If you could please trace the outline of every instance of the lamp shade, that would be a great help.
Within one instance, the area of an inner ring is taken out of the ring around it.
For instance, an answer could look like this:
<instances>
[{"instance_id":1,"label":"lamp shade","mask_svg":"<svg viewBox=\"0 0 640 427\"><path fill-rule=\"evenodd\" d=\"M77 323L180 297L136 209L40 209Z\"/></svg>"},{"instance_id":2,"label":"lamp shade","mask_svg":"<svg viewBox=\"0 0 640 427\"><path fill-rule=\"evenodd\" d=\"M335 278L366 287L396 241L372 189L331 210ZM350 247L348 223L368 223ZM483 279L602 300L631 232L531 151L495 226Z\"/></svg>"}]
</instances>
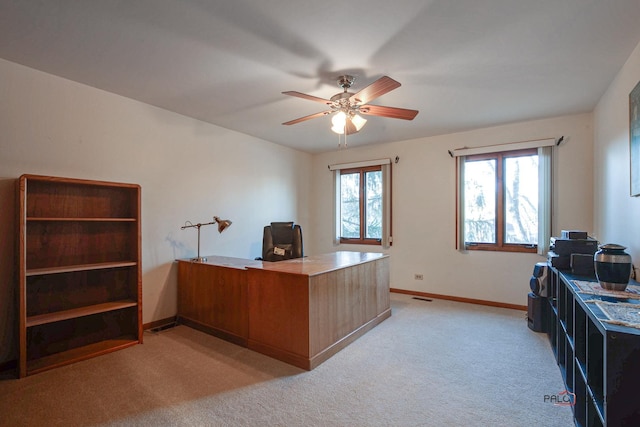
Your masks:
<instances>
[{"instance_id":1,"label":"lamp shade","mask_svg":"<svg viewBox=\"0 0 640 427\"><path fill-rule=\"evenodd\" d=\"M345 126L347 119L347 115L343 112L341 111L333 115L331 122L332 120L332 126L331 130L336 133L339 134L343 134L344 132Z\"/></svg>"},{"instance_id":2,"label":"lamp shade","mask_svg":"<svg viewBox=\"0 0 640 427\"><path fill-rule=\"evenodd\" d=\"M344 127L347 117L345 113L341 111L337 113L332 117L332 122L333 126L338 127Z\"/></svg>"},{"instance_id":3,"label":"lamp shade","mask_svg":"<svg viewBox=\"0 0 640 427\"><path fill-rule=\"evenodd\" d=\"M368 121L357 114L354 114L351 118L351 122L352 122L356 129L356 131L360 131L365 124Z\"/></svg>"},{"instance_id":4,"label":"lamp shade","mask_svg":"<svg viewBox=\"0 0 640 427\"><path fill-rule=\"evenodd\" d=\"M340 127L338 127L334 125L334 126L331 127L331 130L335 133L340 134L344 134L344 126Z\"/></svg>"},{"instance_id":5,"label":"lamp shade","mask_svg":"<svg viewBox=\"0 0 640 427\"><path fill-rule=\"evenodd\" d=\"M215 216L213 217L214 221L218 224L218 229L219 233L221 233L233 223L229 220L221 220L219 217Z\"/></svg>"}]
</instances>

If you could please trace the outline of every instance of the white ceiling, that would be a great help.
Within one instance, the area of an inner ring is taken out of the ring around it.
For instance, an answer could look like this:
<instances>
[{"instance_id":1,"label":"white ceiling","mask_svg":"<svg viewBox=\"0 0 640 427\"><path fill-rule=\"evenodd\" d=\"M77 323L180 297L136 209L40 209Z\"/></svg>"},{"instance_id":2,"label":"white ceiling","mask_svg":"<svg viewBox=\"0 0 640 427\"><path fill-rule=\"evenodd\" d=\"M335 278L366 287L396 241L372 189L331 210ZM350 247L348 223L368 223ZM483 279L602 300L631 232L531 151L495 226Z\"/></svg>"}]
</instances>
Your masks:
<instances>
[{"instance_id":1,"label":"white ceiling","mask_svg":"<svg viewBox=\"0 0 640 427\"><path fill-rule=\"evenodd\" d=\"M280 94L291 89L327 99L342 90L335 84L339 74L356 74L353 93L386 74L403 85L375 100L373 104L420 110L413 122L372 116L362 131L347 138L350 147L430 136L526 120L591 111L640 40L640 0L353 0L349 1L241 0L0 0L0 57L21 64L279 144L314 153L337 149L337 135L330 131L330 118L323 117L287 127L280 123L324 110L321 104Z\"/></svg>"}]
</instances>

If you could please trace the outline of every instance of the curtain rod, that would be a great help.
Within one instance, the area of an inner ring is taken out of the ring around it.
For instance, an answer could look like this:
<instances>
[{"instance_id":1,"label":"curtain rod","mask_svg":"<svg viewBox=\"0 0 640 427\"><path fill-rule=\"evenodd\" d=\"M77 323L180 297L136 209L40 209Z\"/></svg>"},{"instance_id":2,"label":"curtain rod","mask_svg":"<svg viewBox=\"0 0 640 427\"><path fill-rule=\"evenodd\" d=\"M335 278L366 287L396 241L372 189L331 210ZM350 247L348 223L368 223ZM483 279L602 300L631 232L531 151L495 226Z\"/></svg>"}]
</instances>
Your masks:
<instances>
[{"instance_id":1,"label":"curtain rod","mask_svg":"<svg viewBox=\"0 0 640 427\"><path fill-rule=\"evenodd\" d=\"M496 147L501 147L516 144L521 144L532 143L540 141L554 140L555 141L554 145L559 146L562 141L564 140L564 136L561 136L556 142L554 138L548 138L528 140L511 142L498 144L494 144L482 146L474 147L465 147L457 148L453 150L447 150L449 154L452 158L455 157L454 152L462 150L468 150L489 148Z\"/></svg>"},{"instance_id":2,"label":"curtain rod","mask_svg":"<svg viewBox=\"0 0 640 427\"><path fill-rule=\"evenodd\" d=\"M390 164L392 159L384 158L382 159L363 161L346 163L329 165L327 166L329 170L333 170L346 169L357 167L375 166L379 165ZM399 162L400 158L399 156L396 156L394 160L396 164Z\"/></svg>"}]
</instances>

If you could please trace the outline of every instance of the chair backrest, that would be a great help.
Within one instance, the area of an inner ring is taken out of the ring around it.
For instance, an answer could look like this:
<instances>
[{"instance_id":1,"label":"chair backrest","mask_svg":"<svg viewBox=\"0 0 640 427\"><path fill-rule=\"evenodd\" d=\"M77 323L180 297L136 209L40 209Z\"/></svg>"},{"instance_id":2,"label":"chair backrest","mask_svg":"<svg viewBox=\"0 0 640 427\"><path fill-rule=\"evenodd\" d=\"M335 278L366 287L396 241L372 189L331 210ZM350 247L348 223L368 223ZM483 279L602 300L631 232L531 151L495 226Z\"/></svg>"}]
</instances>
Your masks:
<instances>
[{"instance_id":1,"label":"chair backrest","mask_svg":"<svg viewBox=\"0 0 640 427\"><path fill-rule=\"evenodd\" d=\"M292 222L272 222L270 226L264 226L263 239L262 259L266 261L278 261L295 258L303 257L303 250L302 231L300 225L296 225Z\"/></svg>"}]
</instances>

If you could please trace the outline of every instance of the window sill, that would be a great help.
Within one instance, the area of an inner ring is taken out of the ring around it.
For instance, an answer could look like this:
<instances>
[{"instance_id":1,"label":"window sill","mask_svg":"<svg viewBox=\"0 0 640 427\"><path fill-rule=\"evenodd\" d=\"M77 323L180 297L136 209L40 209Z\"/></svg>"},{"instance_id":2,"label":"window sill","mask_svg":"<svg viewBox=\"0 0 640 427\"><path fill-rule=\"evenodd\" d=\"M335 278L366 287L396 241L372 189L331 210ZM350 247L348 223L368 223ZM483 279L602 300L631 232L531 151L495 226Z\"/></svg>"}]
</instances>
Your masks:
<instances>
[{"instance_id":1,"label":"window sill","mask_svg":"<svg viewBox=\"0 0 640 427\"><path fill-rule=\"evenodd\" d=\"M506 252L529 253L537 253L537 246L510 245L505 246L501 246L481 244L465 244L465 250L472 251L483 251Z\"/></svg>"},{"instance_id":2,"label":"window sill","mask_svg":"<svg viewBox=\"0 0 640 427\"><path fill-rule=\"evenodd\" d=\"M341 238L340 240L340 244L351 244L366 245L381 246L381 243L382 244L380 240L360 239L349 239Z\"/></svg>"}]
</instances>

